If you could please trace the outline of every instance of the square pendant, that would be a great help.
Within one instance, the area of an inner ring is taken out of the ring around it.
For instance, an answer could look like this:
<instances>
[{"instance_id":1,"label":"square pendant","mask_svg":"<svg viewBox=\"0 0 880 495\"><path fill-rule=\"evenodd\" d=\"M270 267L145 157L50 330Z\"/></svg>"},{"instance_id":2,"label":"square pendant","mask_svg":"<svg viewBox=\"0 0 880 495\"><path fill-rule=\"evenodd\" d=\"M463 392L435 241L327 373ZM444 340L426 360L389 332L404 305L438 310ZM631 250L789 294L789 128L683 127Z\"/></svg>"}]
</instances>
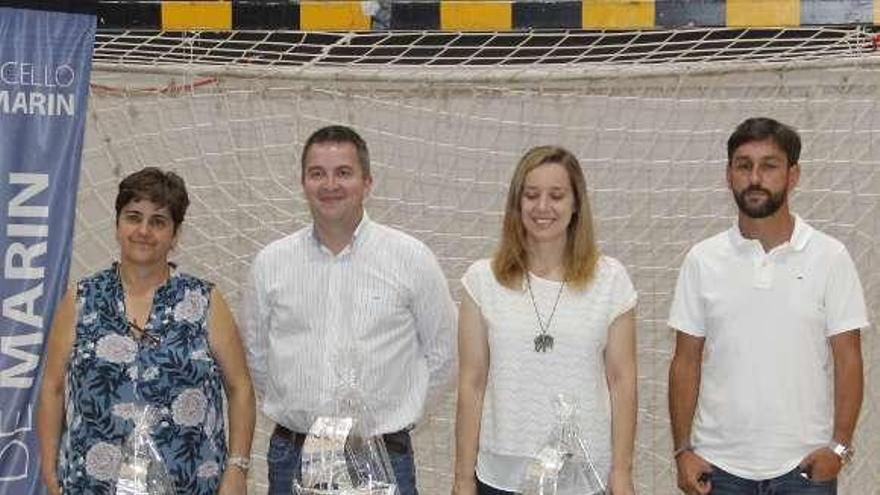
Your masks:
<instances>
[{"instance_id":1,"label":"square pendant","mask_svg":"<svg viewBox=\"0 0 880 495\"><path fill-rule=\"evenodd\" d=\"M534 348L536 352L549 352L553 347L554 343L554 339L550 334L543 333L536 336L534 340Z\"/></svg>"}]
</instances>

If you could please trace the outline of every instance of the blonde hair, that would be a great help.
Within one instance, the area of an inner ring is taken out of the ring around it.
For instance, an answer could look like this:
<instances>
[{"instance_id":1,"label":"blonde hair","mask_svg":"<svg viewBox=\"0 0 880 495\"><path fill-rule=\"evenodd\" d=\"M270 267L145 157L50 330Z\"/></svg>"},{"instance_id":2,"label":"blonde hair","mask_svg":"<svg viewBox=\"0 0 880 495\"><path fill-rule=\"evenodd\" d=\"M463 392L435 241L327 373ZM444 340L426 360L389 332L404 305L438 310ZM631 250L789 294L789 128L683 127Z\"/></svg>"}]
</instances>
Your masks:
<instances>
[{"instance_id":1,"label":"blonde hair","mask_svg":"<svg viewBox=\"0 0 880 495\"><path fill-rule=\"evenodd\" d=\"M499 283L511 289L520 289L528 266L528 257L526 249L526 234L521 215L521 199L527 175L533 170L544 164L558 164L566 168L574 196L573 214L567 229L565 250L563 259L565 280L569 286L579 289L585 288L593 278L600 254L595 242L591 210L588 198L584 175L580 165L575 156L566 149L555 146L539 146L528 150L519 162L511 180L507 197L500 244L492 260L492 270Z\"/></svg>"}]
</instances>

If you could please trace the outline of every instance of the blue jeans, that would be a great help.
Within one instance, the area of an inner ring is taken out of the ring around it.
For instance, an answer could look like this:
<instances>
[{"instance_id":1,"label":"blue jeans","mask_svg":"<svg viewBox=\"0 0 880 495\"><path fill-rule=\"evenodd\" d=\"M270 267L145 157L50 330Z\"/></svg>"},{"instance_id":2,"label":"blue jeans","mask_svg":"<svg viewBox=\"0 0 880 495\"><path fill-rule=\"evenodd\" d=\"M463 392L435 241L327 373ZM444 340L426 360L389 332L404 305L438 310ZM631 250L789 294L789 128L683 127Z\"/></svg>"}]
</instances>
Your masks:
<instances>
[{"instance_id":1,"label":"blue jeans","mask_svg":"<svg viewBox=\"0 0 880 495\"><path fill-rule=\"evenodd\" d=\"M810 480L802 476L803 470L799 467L790 472L775 478L757 481L741 478L713 466L713 471L710 476L712 487L710 495L837 495L837 484L836 479L818 482Z\"/></svg>"},{"instance_id":2,"label":"blue jeans","mask_svg":"<svg viewBox=\"0 0 880 495\"><path fill-rule=\"evenodd\" d=\"M290 436L280 435L276 432L271 436L267 456L269 486L268 495L292 495L294 478L301 479L301 444L297 444ZM411 441L407 433L406 438L406 453L388 452L390 462L396 478L400 495L418 495L416 484L414 457Z\"/></svg>"}]
</instances>

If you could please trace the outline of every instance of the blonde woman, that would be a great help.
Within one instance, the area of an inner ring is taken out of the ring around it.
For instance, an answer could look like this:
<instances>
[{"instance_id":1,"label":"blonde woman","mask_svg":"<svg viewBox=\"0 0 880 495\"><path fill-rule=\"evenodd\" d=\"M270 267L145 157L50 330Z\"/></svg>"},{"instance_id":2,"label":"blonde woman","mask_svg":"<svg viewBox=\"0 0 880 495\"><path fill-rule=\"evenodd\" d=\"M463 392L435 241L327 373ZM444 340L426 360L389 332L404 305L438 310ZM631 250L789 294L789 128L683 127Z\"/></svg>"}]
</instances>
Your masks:
<instances>
[{"instance_id":1,"label":"blonde woman","mask_svg":"<svg viewBox=\"0 0 880 495\"><path fill-rule=\"evenodd\" d=\"M459 330L460 368L456 431L455 495L518 493L523 489L526 470L555 424L554 397L562 393L579 404L578 422L593 460L612 493L619 495L633 494L632 463L636 416L635 291L622 264L597 252L584 174L576 158L563 148L542 145L528 151L519 162L509 188L500 246L493 258L475 262L461 279L466 290L460 309Z\"/></svg>"}]
</instances>

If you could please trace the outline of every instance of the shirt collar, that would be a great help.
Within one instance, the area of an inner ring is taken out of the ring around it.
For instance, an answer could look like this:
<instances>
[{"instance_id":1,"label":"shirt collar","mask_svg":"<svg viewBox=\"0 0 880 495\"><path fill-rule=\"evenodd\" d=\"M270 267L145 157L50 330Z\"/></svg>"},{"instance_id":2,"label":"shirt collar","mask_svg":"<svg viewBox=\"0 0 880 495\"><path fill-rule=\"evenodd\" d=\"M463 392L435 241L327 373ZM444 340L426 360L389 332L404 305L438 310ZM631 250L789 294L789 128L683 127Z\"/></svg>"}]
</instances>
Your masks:
<instances>
[{"instance_id":1,"label":"shirt collar","mask_svg":"<svg viewBox=\"0 0 880 495\"><path fill-rule=\"evenodd\" d=\"M776 247L775 249L788 245L795 251L802 251L806 246L811 236L814 229L797 214L793 214L794 220L794 228L791 237L788 242ZM743 237L738 224L738 219L735 219L733 225L729 231L729 238L733 246L737 249L743 249L754 244L757 240Z\"/></svg>"},{"instance_id":2,"label":"shirt collar","mask_svg":"<svg viewBox=\"0 0 880 495\"><path fill-rule=\"evenodd\" d=\"M810 225L801 219L798 215L794 215L795 219L795 227L790 242L793 248L797 251L802 251L806 246L814 230Z\"/></svg>"},{"instance_id":3,"label":"shirt collar","mask_svg":"<svg viewBox=\"0 0 880 495\"><path fill-rule=\"evenodd\" d=\"M336 256L342 255L356 249L365 242L370 226L372 222L365 209L362 211L362 218L353 232L351 242L342 250ZM317 248L331 254L333 253L321 243L314 221L311 226L311 236Z\"/></svg>"}]
</instances>

